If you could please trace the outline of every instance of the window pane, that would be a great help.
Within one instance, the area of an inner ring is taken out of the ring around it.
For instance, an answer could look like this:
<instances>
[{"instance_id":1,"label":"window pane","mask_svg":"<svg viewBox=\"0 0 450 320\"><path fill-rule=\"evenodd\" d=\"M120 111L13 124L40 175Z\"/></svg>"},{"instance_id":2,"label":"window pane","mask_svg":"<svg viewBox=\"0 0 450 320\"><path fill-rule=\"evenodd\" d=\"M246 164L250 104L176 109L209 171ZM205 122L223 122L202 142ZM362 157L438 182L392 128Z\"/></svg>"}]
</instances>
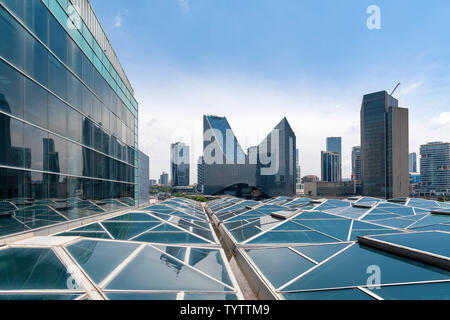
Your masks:
<instances>
[{"instance_id":1,"label":"window pane","mask_svg":"<svg viewBox=\"0 0 450 320\"><path fill-rule=\"evenodd\" d=\"M67 37L68 45L68 65L74 73L78 75L81 79L82 75L82 56L81 58L82 53L80 49L70 37Z\"/></svg>"},{"instance_id":2,"label":"window pane","mask_svg":"<svg viewBox=\"0 0 450 320\"><path fill-rule=\"evenodd\" d=\"M57 136L50 134L48 142L48 169L44 171L47 171L61 173L67 173L68 169L67 168L67 155L68 151L67 150L67 140L61 138Z\"/></svg>"},{"instance_id":3,"label":"window pane","mask_svg":"<svg viewBox=\"0 0 450 320\"><path fill-rule=\"evenodd\" d=\"M84 86L81 83L75 76L69 72L67 72L67 91L68 101L71 105L79 110L81 110L82 102L82 90Z\"/></svg>"},{"instance_id":4,"label":"window pane","mask_svg":"<svg viewBox=\"0 0 450 320\"><path fill-rule=\"evenodd\" d=\"M71 108L69 106L67 109L67 123L68 137L73 140L81 143L82 141L82 115Z\"/></svg>"},{"instance_id":5,"label":"window pane","mask_svg":"<svg viewBox=\"0 0 450 320\"><path fill-rule=\"evenodd\" d=\"M48 128L47 109L47 91L35 83L30 80L25 79L25 90L24 113L24 119L32 123L44 128Z\"/></svg>"},{"instance_id":6,"label":"window pane","mask_svg":"<svg viewBox=\"0 0 450 320\"><path fill-rule=\"evenodd\" d=\"M21 118L23 118L23 76L9 66L4 62L0 60L0 110ZM0 47L2 42L0 40Z\"/></svg>"},{"instance_id":7,"label":"window pane","mask_svg":"<svg viewBox=\"0 0 450 320\"><path fill-rule=\"evenodd\" d=\"M13 119L6 115L0 113L0 126L1 130L0 139L0 164L3 165L10 166L23 167L24 165L23 133L23 122Z\"/></svg>"},{"instance_id":8,"label":"window pane","mask_svg":"<svg viewBox=\"0 0 450 320\"><path fill-rule=\"evenodd\" d=\"M25 66L25 70L30 76L43 85L47 86L48 78L48 51L33 37L27 33L25 35L25 45L26 53Z\"/></svg>"},{"instance_id":9,"label":"window pane","mask_svg":"<svg viewBox=\"0 0 450 320\"><path fill-rule=\"evenodd\" d=\"M49 17L49 40L50 48L65 64L66 60L66 33L62 27L56 19L51 15Z\"/></svg>"},{"instance_id":10,"label":"window pane","mask_svg":"<svg viewBox=\"0 0 450 320\"><path fill-rule=\"evenodd\" d=\"M83 98L83 102L81 111L87 116L91 117L93 120L93 96L91 92L85 87L83 86L82 92Z\"/></svg>"},{"instance_id":11,"label":"window pane","mask_svg":"<svg viewBox=\"0 0 450 320\"><path fill-rule=\"evenodd\" d=\"M44 149L46 152L47 148L48 134L40 129L34 127L24 123L24 141L25 153L30 155L30 159L26 165L29 165L28 168L39 170L44 170L44 163L47 159L46 156L44 159ZM45 167L47 167L46 163Z\"/></svg>"},{"instance_id":12,"label":"window pane","mask_svg":"<svg viewBox=\"0 0 450 320\"><path fill-rule=\"evenodd\" d=\"M69 107L62 101L51 94L48 94L48 119L49 123L48 126L49 130L59 134L63 136L67 136L67 110Z\"/></svg>"},{"instance_id":13,"label":"window pane","mask_svg":"<svg viewBox=\"0 0 450 320\"><path fill-rule=\"evenodd\" d=\"M17 67L21 69L23 68L24 56L24 31L17 21L4 10L3 7L0 7L0 28L1 32L0 51L0 55L6 59ZM17 0L11 0L11 4Z\"/></svg>"},{"instance_id":14,"label":"window pane","mask_svg":"<svg viewBox=\"0 0 450 320\"><path fill-rule=\"evenodd\" d=\"M83 174L83 157L82 148L80 145L70 142L68 142L68 174L80 176Z\"/></svg>"},{"instance_id":15,"label":"window pane","mask_svg":"<svg viewBox=\"0 0 450 320\"><path fill-rule=\"evenodd\" d=\"M33 32L43 43L48 44L48 11L43 4L42 1L36 0L32 0L30 1L25 1L26 11L26 24ZM18 1L14 0L12 1Z\"/></svg>"},{"instance_id":16,"label":"window pane","mask_svg":"<svg viewBox=\"0 0 450 320\"><path fill-rule=\"evenodd\" d=\"M19 170L0 169L0 176L2 177L3 183L0 184L0 199L4 200L7 199L15 199L22 198L23 200L24 194L24 188L23 190L24 183L24 179L23 172Z\"/></svg>"},{"instance_id":17,"label":"window pane","mask_svg":"<svg viewBox=\"0 0 450 320\"><path fill-rule=\"evenodd\" d=\"M54 93L60 97L65 100L67 99L66 82L66 75L67 69L57 60L51 55L49 55L49 89Z\"/></svg>"}]
</instances>

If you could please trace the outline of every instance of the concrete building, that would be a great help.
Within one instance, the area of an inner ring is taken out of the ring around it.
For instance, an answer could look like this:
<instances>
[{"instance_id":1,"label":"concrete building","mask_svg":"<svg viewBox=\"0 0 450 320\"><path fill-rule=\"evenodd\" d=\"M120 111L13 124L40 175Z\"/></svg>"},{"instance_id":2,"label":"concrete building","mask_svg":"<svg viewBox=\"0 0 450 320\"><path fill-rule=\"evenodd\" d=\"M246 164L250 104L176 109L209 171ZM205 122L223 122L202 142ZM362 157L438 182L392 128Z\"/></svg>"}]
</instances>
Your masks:
<instances>
[{"instance_id":1,"label":"concrete building","mask_svg":"<svg viewBox=\"0 0 450 320\"><path fill-rule=\"evenodd\" d=\"M170 159L171 173L171 184L173 187L178 186L190 186L190 157L189 146L181 142L177 142L172 144L171 145L171 155Z\"/></svg>"},{"instance_id":2,"label":"concrete building","mask_svg":"<svg viewBox=\"0 0 450 320\"><path fill-rule=\"evenodd\" d=\"M433 142L421 146L420 149L420 195L425 196L450 196L450 143L438 142Z\"/></svg>"},{"instance_id":3,"label":"concrete building","mask_svg":"<svg viewBox=\"0 0 450 320\"><path fill-rule=\"evenodd\" d=\"M355 187L353 181L328 182L322 181L315 182L304 182L304 195L307 197L316 197L339 198L344 198L356 195L355 194Z\"/></svg>"},{"instance_id":4,"label":"concrete building","mask_svg":"<svg viewBox=\"0 0 450 320\"><path fill-rule=\"evenodd\" d=\"M313 182L318 182L319 180L319 178L317 176L313 175L307 175L302 178L302 183Z\"/></svg>"},{"instance_id":5,"label":"concrete building","mask_svg":"<svg viewBox=\"0 0 450 320\"><path fill-rule=\"evenodd\" d=\"M144 153L140 150L139 151L139 205L145 204L149 202L149 191L150 187L149 170L150 169L149 164L149 157Z\"/></svg>"},{"instance_id":6,"label":"concrete building","mask_svg":"<svg viewBox=\"0 0 450 320\"><path fill-rule=\"evenodd\" d=\"M357 146L352 148L352 173L351 180L354 182L357 189L360 188L361 184L361 146Z\"/></svg>"},{"instance_id":7,"label":"concrete building","mask_svg":"<svg viewBox=\"0 0 450 320\"><path fill-rule=\"evenodd\" d=\"M249 149L247 155L243 151L226 118L215 116L204 116L204 147L203 151L204 165L204 193L212 195L217 194L230 194L240 196L279 196L283 195L290 196L295 195L296 163L295 155L296 137L285 117L260 144Z\"/></svg>"},{"instance_id":8,"label":"concrete building","mask_svg":"<svg viewBox=\"0 0 450 320\"><path fill-rule=\"evenodd\" d=\"M407 197L409 193L409 138L408 109L398 107L398 101L385 91L365 95L363 99L361 110L361 175L362 191L364 195L383 198Z\"/></svg>"}]
</instances>

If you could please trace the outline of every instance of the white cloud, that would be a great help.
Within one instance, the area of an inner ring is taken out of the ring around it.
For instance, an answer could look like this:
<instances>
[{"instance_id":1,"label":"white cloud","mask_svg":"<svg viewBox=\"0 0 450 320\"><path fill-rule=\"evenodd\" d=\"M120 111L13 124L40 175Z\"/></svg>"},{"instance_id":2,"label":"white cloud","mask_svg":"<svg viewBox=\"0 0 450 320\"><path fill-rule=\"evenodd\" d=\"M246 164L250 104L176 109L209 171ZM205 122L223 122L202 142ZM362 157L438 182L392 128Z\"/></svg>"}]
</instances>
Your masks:
<instances>
[{"instance_id":1,"label":"white cloud","mask_svg":"<svg viewBox=\"0 0 450 320\"><path fill-rule=\"evenodd\" d=\"M407 95L413 93L424 84L424 80L420 80L406 85L401 85L399 89L399 95Z\"/></svg>"},{"instance_id":2,"label":"white cloud","mask_svg":"<svg viewBox=\"0 0 450 320\"><path fill-rule=\"evenodd\" d=\"M185 13L189 11L190 9L190 5L188 0L177 0L177 1L179 5L183 11Z\"/></svg>"},{"instance_id":3,"label":"white cloud","mask_svg":"<svg viewBox=\"0 0 450 320\"><path fill-rule=\"evenodd\" d=\"M128 12L128 10L126 9L122 10L119 10L117 14L114 19L115 23L114 22L114 27L119 28L121 28L123 25L123 21L122 17L123 13L127 14Z\"/></svg>"},{"instance_id":4,"label":"white cloud","mask_svg":"<svg viewBox=\"0 0 450 320\"><path fill-rule=\"evenodd\" d=\"M154 80L146 79L142 85L135 86L136 95L139 102L139 148L150 156L151 176L158 177L161 172L169 170L170 150L170 142L181 140L191 145L191 180L196 182L196 162L202 151L203 114L214 114L226 116L235 134L244 150L261 142L285 115L297 137L297 146L300 150L300 163L302 167L302 175L311 174L320 175L320 151L325 149L325 140L327 136L343 136L343 144L344 176L349 178L351 169L350 162L352 146L359 145L359 127L360 97L356 96L353 102L334 97L326 98L315 92L311 92L306 88L300 88L290 91L278 88L276 84L264 83L249 79L240 79L236 77L215 78L211 77L199 78L186 74L169 75L170 81Z\"/></svg>"},{"instance_id":5,"label":"white cloud","mask_svg":"<svg viewBox=\"0 0 450 320\"><path fill-rule=\"evenodd\" d=\"M117 28L123 27L122 26L122 21L121 12L119 11L117 15L115 17L115 22L114 26Z\"/></svg>"},{"instance_id":6,"label":"white cloud","mask_svg":"<svg viewBox=\"0 0 450 320\"><path fill-rule=\"evenodd\" d=\"M433 117L430 121L431 126L436 129L449 127L450 129L450 112L443 112L437 117Z\"/></svg>"}]
</instances>

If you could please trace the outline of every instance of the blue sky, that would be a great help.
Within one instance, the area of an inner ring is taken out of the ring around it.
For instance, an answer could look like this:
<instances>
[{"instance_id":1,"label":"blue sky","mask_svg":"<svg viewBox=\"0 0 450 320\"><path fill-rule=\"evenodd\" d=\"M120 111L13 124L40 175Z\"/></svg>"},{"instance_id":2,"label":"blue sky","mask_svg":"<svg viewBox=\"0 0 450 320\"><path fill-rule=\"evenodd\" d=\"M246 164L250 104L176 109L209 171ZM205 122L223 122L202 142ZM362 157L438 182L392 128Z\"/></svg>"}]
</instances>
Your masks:
<instances>
[{"instance_id":1,"label":"blue sky","mask_svg":"<svg viewBox=\"0 0 450 320\"><path fill-rule=\"evenodd\" d=\"M343 136L343 175L350 178L351 168L350 163L351 147L359 144L359 113L363 94L381 90L391 91L399 81L402 85L394 95L401 105L410 109L410 150L418 152L420 144L438 140L450 140L450 2L446 0L421 1L403 0L390 1L370 0L323 1L273 0L90 0L135 90L135 95L140 105L140 148L151 157L151 177L158 177L162 170L169 171L169 142L181 139L191 145L191 157L194 164L202 151L202 114L226 115L241 144L245 148L260 142L285 115L296 133L303 175L310 174L320 175L320 151L324 149L326 136ZM381 30L369 30L365 24L369 16L365 11L372 4L381 8ZM191 169L192 180L196 182L196 166Z\"/></svg>"}]
</instances>

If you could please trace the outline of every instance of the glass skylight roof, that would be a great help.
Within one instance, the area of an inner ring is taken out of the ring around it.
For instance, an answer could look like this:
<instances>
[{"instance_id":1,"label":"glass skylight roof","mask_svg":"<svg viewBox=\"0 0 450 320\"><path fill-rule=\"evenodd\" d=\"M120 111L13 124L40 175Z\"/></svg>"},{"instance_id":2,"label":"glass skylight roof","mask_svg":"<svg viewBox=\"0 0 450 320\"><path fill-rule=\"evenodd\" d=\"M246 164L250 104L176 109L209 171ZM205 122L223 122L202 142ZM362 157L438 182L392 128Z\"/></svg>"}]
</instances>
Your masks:
<instances>
[{"instance_id":1,"label":"glass skylight roof","mask_svg":"<svg viewBox=\"0 0 450 320\"><path fill-rule=\"evenodd\" d=\"M220 229L234 246L245 272L253 274L250 278L260 279L256 287L265 286L266 290L262 297L272 297L276 299L411 299L450 299L450 274L448 270L369 246L358 243L358 237L366 237L404 245L433 254L440 254L449 257L448 245L450 241L450 216L431 213L432 208L446 206L433 201L411 201L416 199L405 199L404 204L366 197L354 201L340 200L311 201L302 197L286 202L273 200L239 213L235 217L223 219L211 209ZM277 204L287 209L295 202L309 205L305 207L294 208L296 213L286 220L278 219L267 215L280 208L268 208L263 213L259 208L265 205ZM370 285L370 271L372 267L379 268L381 275L377 288ZM425 227L431 230L441 230L447 232L418 232ZM421 205L416 207L410 204Z\"/></svg>"},{"instance_id":2,"label":"glass skylight roof","mask_svg":"<svg viewBox=\"0 0 450 320\"><path fill-rule=\"evenodd\" d=\"M101 299L168 300L173 299L198 300L225 299L229 300L242 299L246 296L241 290L230 265L222 245L232 250L237 264L258 298L279 299L450 299L450 215L436 212L436 208L445 208L447 204L418 199L405 199L404 204L365 197L351 200L317 200L281 197L263 201L243 200L232 197L225 197L207 203L205 207L198 203L184 198L174 198L141 208L97 217L83 224L47 237L33 237L14 241L0 248L0 299L14 300ZM38 224L41 211L47 210L46 204L36 204L32 207L23 208L22 221L34 220ZM378 282L374 284L371 277L374 272L379 272ZM221 243L215 233L211 220L221 235ZM413 255L404 254L405 250L417 254ZM54 217L57 222L60 216L57 212Z\"/></svg>"},{"instance_id":3,"label":"glass skylight roof","mask_svg":"<svg viewBox=\"0 0 450 320\"><path fill-rule=\"evenodd\" d=\"M190 200L178 198L112 217L106 217L93 223L59 233L50 237L36 237L13 243L0 249L0 299L138 299L225 299L234 300L244 298L232 273L225 254L214 233L209 219L201 205Z\"/></svg>"}]
</instances>

